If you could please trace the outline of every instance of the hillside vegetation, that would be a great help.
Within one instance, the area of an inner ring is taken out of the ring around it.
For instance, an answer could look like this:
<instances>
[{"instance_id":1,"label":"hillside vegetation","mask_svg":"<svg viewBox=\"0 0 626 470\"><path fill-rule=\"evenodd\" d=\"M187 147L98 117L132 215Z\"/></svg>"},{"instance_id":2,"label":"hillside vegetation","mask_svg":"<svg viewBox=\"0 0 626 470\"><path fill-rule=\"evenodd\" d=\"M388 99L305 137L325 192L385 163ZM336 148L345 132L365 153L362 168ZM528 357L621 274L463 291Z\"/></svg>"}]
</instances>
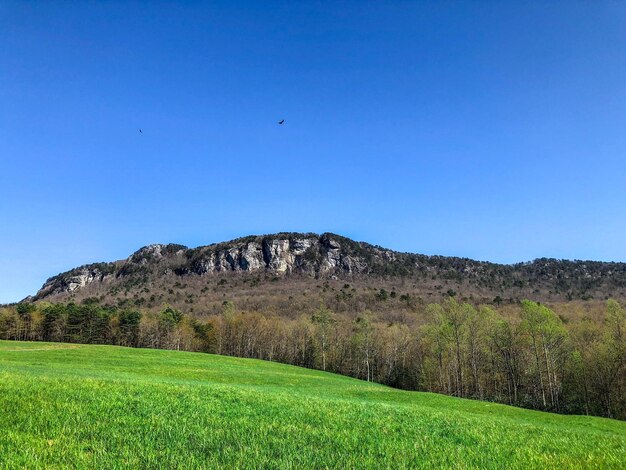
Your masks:
<instances>
[{"instance_id":1,"label":"hillside vegetation","mask_svg":"<svg viewBox=\"0 0 626 470\"><path fill-rule=\"evenodd\" d=\"M426 393L402 391L337 375L268 362L194 353L132 349L118 347L0 341L0 460L4 468L96 467L101 468L366 468L599 468L621 468L626 450L626 423L600 418L558 415Z\"/></svg>"}]
</instances>

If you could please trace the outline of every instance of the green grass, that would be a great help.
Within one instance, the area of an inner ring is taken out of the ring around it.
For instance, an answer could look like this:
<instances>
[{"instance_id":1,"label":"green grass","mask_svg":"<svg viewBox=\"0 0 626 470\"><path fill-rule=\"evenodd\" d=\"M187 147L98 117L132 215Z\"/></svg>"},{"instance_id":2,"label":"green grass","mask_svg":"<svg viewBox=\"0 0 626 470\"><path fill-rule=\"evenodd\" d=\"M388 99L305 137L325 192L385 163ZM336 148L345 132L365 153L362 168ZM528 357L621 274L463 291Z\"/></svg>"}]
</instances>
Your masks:
<instances>
[{"instance_id":1,"label":"green grass","mask_svg":"<svg viewBox=\"0 0 626 470\"><path fill-rule=\"evenodd\" d=\"M626 452L626 423L600 418L558 415L425 393L401 391L332 374L261 361L182 352L130 349L118 347L0 341L0 468L213 468L217 467L260 468L413 468L417 467L492 468L624 468Z\"/></svg>"}]
</instances>

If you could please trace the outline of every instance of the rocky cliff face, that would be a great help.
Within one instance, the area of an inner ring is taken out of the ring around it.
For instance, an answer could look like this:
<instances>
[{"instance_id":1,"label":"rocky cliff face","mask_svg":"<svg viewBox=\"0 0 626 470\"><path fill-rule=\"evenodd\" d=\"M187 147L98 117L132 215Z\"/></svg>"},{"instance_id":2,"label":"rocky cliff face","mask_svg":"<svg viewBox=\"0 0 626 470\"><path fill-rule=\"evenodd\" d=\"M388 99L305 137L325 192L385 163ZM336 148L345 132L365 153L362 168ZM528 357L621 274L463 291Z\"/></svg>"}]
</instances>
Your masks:
<instances>
[{"instance_id":1,"label":"rocky cliff face","mask_svg":"<svg viewBox=\"0 0 626 470\"><path fill-rule=\"evenodd\" d=\"M273 235L246 237L227 242L190 249L182 245L170 244L153 244L142 248L125 260L109 263L98 263L79 267L48 279L33 300L37 300L77 292L91 285L114 286L121 284L137 286L150 280L171 276L182 278L211 276L220 273L266 273L283 277L298 274L313 278L354 277L410 278L415 283L437 282L459 286L465 285L492 294L511 293L514 289L517 295L547 292L568 299L596 295L609 295L626 290L626 264L545 259L514 265L503 265L460 258L422 255L396 252L329 233L321 234L282 233Z\"/></svg>"},{"instance_id":2,"label":"rocky cliff face","mask_svg":"<svg viewBox=\"0 0 626 470\"><path fill-rule=\"evenodd\" d=\"M223 244L204 247L186 251L187 261L179 268L179 272L203 275L209 273L227 271L263 271L277 274L304 273L320 275L331 273L367 273L367 264L362 262L350 249L354 243L344 238L344 248L339 237L326 234L321 236L288 234L289 235L247 238Z\"/></svg>"},{"instance_id":3,"label":"rocky cliff face","mask_svg":"<svg viewBox=\"0 0 626 470\"><path fill-rule=\"evenodd\" d=\"M86 265L58 275L47 280L33 299L36 300L57 294L67 293L71 293L88 285L94 282L101 282L113 275L113 268L107 263L96 263L98 264Z\"/></svg>"}]
</instances>

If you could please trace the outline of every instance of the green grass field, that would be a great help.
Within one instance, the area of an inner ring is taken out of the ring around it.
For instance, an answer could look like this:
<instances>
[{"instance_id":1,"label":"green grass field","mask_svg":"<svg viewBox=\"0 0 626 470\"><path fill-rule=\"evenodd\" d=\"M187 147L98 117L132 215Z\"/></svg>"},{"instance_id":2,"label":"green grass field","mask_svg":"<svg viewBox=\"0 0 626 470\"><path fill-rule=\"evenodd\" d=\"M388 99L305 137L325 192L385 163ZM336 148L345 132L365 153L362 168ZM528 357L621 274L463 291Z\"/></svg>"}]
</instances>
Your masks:
<instances>
[{"instance_id":1,"label":"green grass field","mask_svg":"<svg viewBox=\"0 0 626 470\"><path fill-rule=\"evenodd\" d=\"M417 467L478 468L581 468L623 468L626 464L626 423L600 418L556 415L470 400L457 399L433 394L401 391L331 374L268 362L193 353L96 346L0 341L0 468L60 468L64 467L135 468L346 468L413 468Z\"/></svg>"}]
</instances>

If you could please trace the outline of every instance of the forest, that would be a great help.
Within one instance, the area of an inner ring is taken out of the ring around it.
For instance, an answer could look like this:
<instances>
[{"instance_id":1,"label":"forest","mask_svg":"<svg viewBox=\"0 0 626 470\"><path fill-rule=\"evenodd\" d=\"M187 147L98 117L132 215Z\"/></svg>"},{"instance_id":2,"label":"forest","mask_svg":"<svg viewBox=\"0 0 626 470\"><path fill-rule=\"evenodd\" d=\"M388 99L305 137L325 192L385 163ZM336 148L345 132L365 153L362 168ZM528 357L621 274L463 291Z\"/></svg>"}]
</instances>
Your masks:
<instances>
[{"instance_id":1,"label":"forest","mask_svg":"<svg viewBox=\"0 0 626 470\"><path fill-rule=\"evenodd\" d=\"M132 347L186 350L274 361L334 372L403 389L433 392L567 414L587 414L626 420L626 308L614 299L606 302L603 318L582 317L571 320L558 315L546 305L528 300L520 301L513 313L490 306L471 305L451 297L441 302L425 305L412 324L381 321L372 310L353 315L335 313L323 304L309 313L294 318L240 310L231 301L224 301L219 315L190 315L167 305L157 312L99 304L97 299L87 299L81 303L22 303L0 307L0 339L118 345Z\"/></svg>"}]
</instances>

